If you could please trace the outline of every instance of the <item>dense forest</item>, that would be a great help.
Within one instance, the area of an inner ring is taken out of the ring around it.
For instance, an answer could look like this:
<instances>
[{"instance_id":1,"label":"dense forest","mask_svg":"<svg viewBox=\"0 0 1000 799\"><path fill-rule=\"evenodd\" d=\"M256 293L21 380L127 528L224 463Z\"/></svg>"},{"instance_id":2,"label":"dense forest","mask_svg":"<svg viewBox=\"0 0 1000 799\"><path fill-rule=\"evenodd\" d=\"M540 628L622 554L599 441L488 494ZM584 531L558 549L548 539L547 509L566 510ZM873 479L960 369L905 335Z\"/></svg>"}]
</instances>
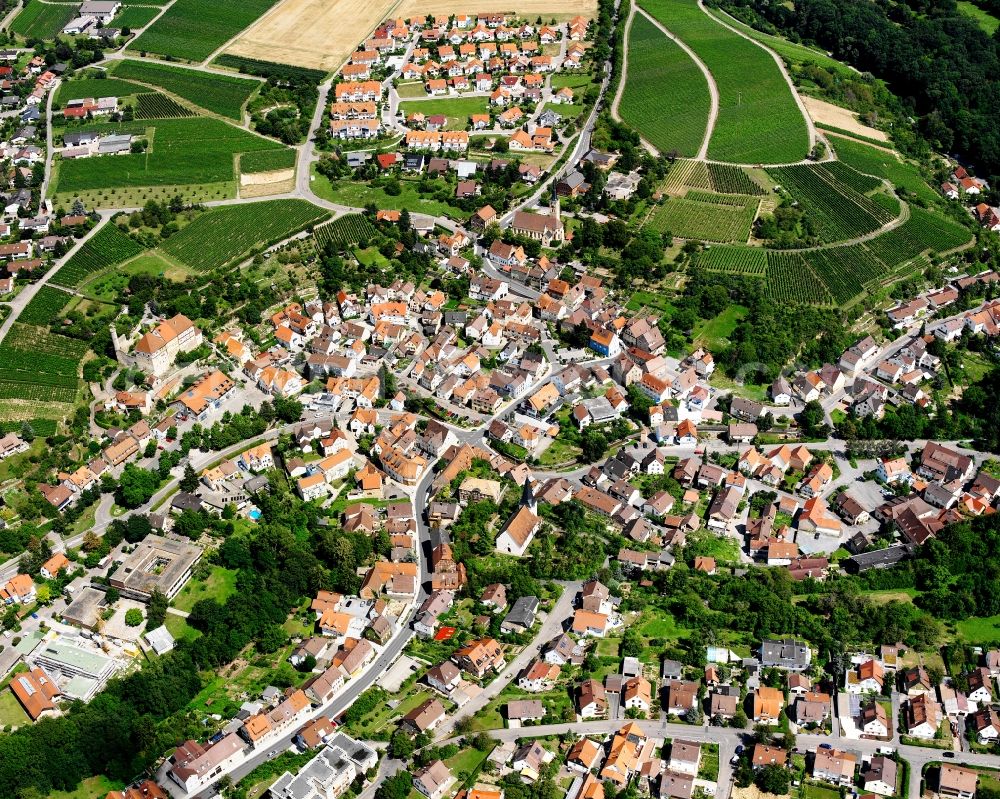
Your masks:
<instances>
[{"instance_id":1,"label":"dense forest","mask_svg":"<svg viewBox=\"0 0 1000 799\"><path fill-rule=\"evenodd\" d=\"M996 124L996 110L1000 105L1000 38L988 36L974 20L958 11L955 0L905 0L901 2L858 0L796 0L795 5L756 0L722 0L721 4L740 17L783 34L794 40L818 45L850 65L884 79L916 119L920 133L939 151L957 153L977 167L981 177L1000 175L1000 131Z\"/></svg>"}]
</instances>

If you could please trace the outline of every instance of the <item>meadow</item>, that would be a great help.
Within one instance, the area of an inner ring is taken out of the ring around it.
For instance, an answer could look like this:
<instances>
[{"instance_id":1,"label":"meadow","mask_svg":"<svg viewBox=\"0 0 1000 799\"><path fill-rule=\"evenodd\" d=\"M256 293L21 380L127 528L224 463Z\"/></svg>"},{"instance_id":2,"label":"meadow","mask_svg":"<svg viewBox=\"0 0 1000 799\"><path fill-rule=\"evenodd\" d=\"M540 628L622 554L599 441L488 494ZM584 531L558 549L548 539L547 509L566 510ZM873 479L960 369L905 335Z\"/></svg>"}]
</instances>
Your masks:
<instances>
[{"instance_id":1,"label":"meadow","mask_svg":"<svg viewBox=\"0 0 1000 799\"><path fill-rule=\"evenodd\" d=\"M680 47L666 36L641 13L635 16L629 31L627 52L628 72L618 111L620 117L639 132L643 138L664 153L675 151L684 157L698 155L707 128L710 106L710 98L707 81L699 68Z\"/></svg>"},{"instance_id":2,"label":"meadow","mask_svg":"<svg viewBox=\"0 0 1000 799\"><path fill-rule=\"evenodd\" d=\"M119 264L143 252L144 247L128 236L113 222L109 222L82 245L60 268L51 280L53 284L70 288L77 288L95 273Z\"/></svg>"},{"instance_id":3,"label":"meadow","mask_svg":"<svg viewBox=\"0 0 1000 799\"><path fill-rule=\"evenodd\" d=\"M127 59L115 64L112 71L115 76L142 82L163 89L211 112L236 120L241 120L245 104L260 85L259 81L231 76L217 75L179 67Z\"/></svg>"},{"instance_id":4,"label":"meadow","mask_svg":"<svg viewBox=\"0 0 1000 799\"><path fill-rule=\"evenodd\" d=\"M215 119L192 117L156 121L147 153L59 161L56 179L56 192L63 194L120 187L169 186L187 186L235 181L233 154L258 151L288 149L277 142L260 137Z\"/></svg>"},{"instance_id":5,"label":"meadow","mask_svg":"<svg viewBox=\"0 0 1000 799\"><path fill-rule=\"evenodd\" d=\"M11 32L29 38L39 38L50 39L60 32L64 26L76 16L76 6L68 4L50 4L38 2L29 2L12 21L9 27Z\"/></svg>"},{"instance_id":6,"label":"meadow","mask_svg":"<svg viewBox=\"0 0 1000 799\"><path fill-rule=\"evenodd\" d=\"M227 4L206 0L178 0L155 23L144 31L130 46L134 51L144 51L191 61L203 61L216 50L253 22L274 5L275 0L246 0L238 4Z\"/></svg>"},{"instance_id":7,"label":"meadow","mask_svg":"<svg viewBox=\"0 0 1000 799\"><path fill-rule=\"evenodd\" d=\"M795 162L808 155L809 141L806 123L778 66L767 51L724 27L715 19L699 9L694 0L643 0L641 6L695 51L714 77L720 96L719 115L709 144L708 155L709 159L739 163L768 164Z\"/></svg>"},{"instance_id":8,"label":"meadow","mask_svg":"<svg viewBox=\"0 0 1000 799\"><path fill-rule=\"evenodd\" d=\"M287 238L304 229L325 219L329 213L306 201L294 199L290 200L276 200L219 207L208 210L164 242L160 249L167 255L197 270L207 270L228 265L245 258L255 251Z\"/></svg>"},{"instance_id":9,"label":"meadow","mask_svg":"<svg viewBox=\"0 0 1000 799\"><path fill-rule=\"evenodd\" d=\"M417 112L422 113L426 116L441 114L448 118L445 130L464 130L469 123L469 117L473 114L489 113L488 98L484 97L458 97L456 98L435 98L423 100L416 100L400 103L399 109L407 115Z\"/></svg>"}]
</instances>

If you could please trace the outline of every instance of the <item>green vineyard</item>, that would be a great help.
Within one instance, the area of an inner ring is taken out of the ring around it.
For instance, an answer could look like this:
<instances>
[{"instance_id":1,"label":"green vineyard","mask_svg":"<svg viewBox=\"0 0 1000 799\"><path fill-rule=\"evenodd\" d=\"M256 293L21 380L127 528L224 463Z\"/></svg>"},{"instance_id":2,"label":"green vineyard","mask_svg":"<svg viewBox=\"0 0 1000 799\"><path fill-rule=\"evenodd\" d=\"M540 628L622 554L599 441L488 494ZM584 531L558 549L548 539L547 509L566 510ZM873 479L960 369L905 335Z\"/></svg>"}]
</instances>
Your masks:
<instances>
[{"instance_id":1,"label":"green vineyard","mask_svg":"<svg viewBox=\"0 0 1000 799\"><path fill-rule=\"evenodd\" d=\"M779 251L737 246L715 246L704 250L695 261L697 268L766 280L768 294L778 301L825 305L829 304L846 305L867 290L873 290L921 264L926 267L929 263L923 253L942 252L968 245L972 238L971 233L940 214L910 206L910 217L906 222L863 243L797 251Z\"/></svg>"},{"instance_id":2,"label":"green vineyard","mask_svg":"<svg viewBox=\"0 0 1000 799\"><path fill-rule=\"evenodd\" d=\"M747 242L760 200L752 197L739 197L732 195L717 195L699 191L691 191L683 198L670 198L645 222L648 227L659 232L668 232L682 239L722 242Z\"/></svg>"},{"instance_id":3,"label":"green vineyard","mask_svg":"<svg viewBox=\"0 0 1000 799\"><path fill-rule=\"evenodd\" d=\"M716 163L709 163L707 167L712 187L716 192L742 195L761 196L765 194L764 189L751 179L749 175L741 168L733 165Z\"/></svg>"},{"instance_id":4,"label":"green vineyard","mask_svg":"<svg viewBox=\"0 0 1000 799\"><path fill-rule=\"evenodd\" d=\"M76 288L86 281L89 276L108 267L119 264L143 252L144 248L126 234L112 222L107 224L82 245L80 249L64 263L51 280L53 284L69 288Z\"/></svg>"},{"instance_id":5,"label":"green vineyard","mask_svg":"<svg viewBox=\"0 0 1000 799\"><path fill-rule=\"evenodd\" d=\"M289 237L326 217L327 212L303 200L273 200L268 201L215 208L204 213L165 242L161 248L165 253L198 270L206 270L231 264L250 255L254 252Z\"/></svg>"},{"instance_id":6,"label":"green vineyard","mask_svg":"<svg viewBox=\"0 0 1000 799\"><path fill-rule=\"evenodd\" d=\"M359 214L351 214L339 218L329 223L316 228L314 233L318 246L324 246L330 244L337 248L367 240L379 232L367 218Z\"/></svg>"},{"instance_id":7,"label":"green vineyard","mask_svg":"<svg viewBox=\"0 0 1000 799\"><path fill-rule=\"evenodd\" d=\"M194 116L194 112L180 104L171 98L158 93L143 93L136 96L135 119L159 119L178 118Z\"/></svg>"},{"instance_id":8,"label":"green vineyard","mask_svg":"<svg viewBox=\"0 0 1000 799\"><path fill-rule=\"evenodd\" d=\"M810 217L816 228L820 241L832 243L865 235L873 232L894 219L889 212L866 196L838 180L833 173L820 166L806 165L789 167L773 168L768 171L799 204Z\"/></svg>"},{"instance_id":9,"label":"green vineyard","mask_svg":"<svg viewBox=\"0 0 1000 799\"><path fill-rule=\"evenodd\" d=\"M767 269L767 252L760 248L733 246L735 247L713 247L702 251L697 260L697 266L707 270L738 274L746 276L764 277Z\"/></svg>"},{"instance_id":10,"label":"green vineyard","mask_svg":"<svg viewBox=\"0 0 1000 799\"><path fill-rule=\"evenodd\" d=\"M41 287L23 310L18 318L22 323L47 327L51 324L71 299L71 295L61 290L46 285Z\"/></svg>"}]
</instances>

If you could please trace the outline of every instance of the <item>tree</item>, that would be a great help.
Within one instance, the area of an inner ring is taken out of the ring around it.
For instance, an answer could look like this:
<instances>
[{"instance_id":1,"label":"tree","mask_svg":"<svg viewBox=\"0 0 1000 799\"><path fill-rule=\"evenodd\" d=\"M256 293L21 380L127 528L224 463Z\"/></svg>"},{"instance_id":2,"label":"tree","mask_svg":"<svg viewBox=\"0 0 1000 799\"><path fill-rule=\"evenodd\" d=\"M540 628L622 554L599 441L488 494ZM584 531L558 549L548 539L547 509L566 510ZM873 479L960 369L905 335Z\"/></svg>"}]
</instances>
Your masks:
<instances>
[{"instance_id":1,"label":"tree","mask_svg":"<svg viewBox=\"0 0 1000 799\"><path fill-rule=\"evenodd\" d=\"M415 749L414 743L411 737L402 729L397 729L393 734L390 740L389 749L390 756L395 759L406 760L411 757Z\"/></svg>"},{"instance_id":2,"label":"tree","mask_svg":"<svg viewBox=\"0 0 1000 799\"><path fill-rule=\"evenodd\" d=\"M828 427L824 423L825 413L821 403L817 400L810 400L804 407L800 415L800 424L804 435L811 438L824 437L828 431Z\"/></svg>"},{"instance_id":3,"label":"tree","mask_svg":"<svg viewBox=\"0 0 1000 799\"><path fill-rule=\"evenodd\" d=\"M155 493L159 485L159 475L155 472L143 469L129 462L122 473L116 493L116 501L125 508L136 508L147 502Z\"/></svg>"},{"instance_id":4,"label":"tree","mask_svg":"<svg viewBox=\"0 0 1000 799\"><path fill-rule=\"evenodd\" d=\"M143 616L142 611L138 608L131 608L126 611L125 620L126 625L130 627L137 627L143 623Z\"/></svg>"},{"instance_id":5,"label":"tree","mask_svg":"<svg viewBox=\"0 0 1000 799\"><path fill-rule=\"evenodd\" d=\"M754 780L755 785L762 791L780 796L788 793L790 785L790 774L788 770L782 766L775 764L770 764L759 770L755 775Z\"/></svg>"},{"instance_id":6,"label":"tree","mask_svg":"<svg viewBox=\"0 0 1000 799\"><path fill-rule=\"evenodd\" d=\"M606 436L599 429L592 427L586 427L581 437L581 446L582 452L581 457L584 462L592 463L601 459L607 450L608 446L608 442Z\"/></svg>"},{"instance_id":7,"label":"tree","mask_svg":"<svg viewBox=\"0 0 1000 799\"><path fill-rule=\"evenodd\" d=\"M197 489L199 481L198 475L189 461L185 466L184 473L179 483L180 489L185 492L192 493Z\"/></svg>"},{"instance_id":8,"label":"tree","mask_svg":"<svg viewBox=\"0 0 1000 799\"><path fill-rule=\"evenodd\" d=\"M149 629L154 629L163 626L169 600L164 593L158 588L154 588L150 596L147 611L147 620Z\"/></svg>"},{"instance_id":9,"label":"tree","mask_svg":"<svg viewBox=\"0 0 1000 799\"><path fill-rule=\"evenodd\" d=\"M109 587L105 594L105 600L107 605L111 606L118 602L120 598L120 593L117 589L113 587Z\"/></svg>"},{"instance_id":10,"label":"tree","mask_svg":"<svg viewBox=\"0 0 1000 799\"><path fill-rule=\"evenodd\" d=\"M25 441L29 443L33 442L35 438L35 432L31 424L26 421L21 425L20 432L20 437Z\"/></svg>"}]
</instances>

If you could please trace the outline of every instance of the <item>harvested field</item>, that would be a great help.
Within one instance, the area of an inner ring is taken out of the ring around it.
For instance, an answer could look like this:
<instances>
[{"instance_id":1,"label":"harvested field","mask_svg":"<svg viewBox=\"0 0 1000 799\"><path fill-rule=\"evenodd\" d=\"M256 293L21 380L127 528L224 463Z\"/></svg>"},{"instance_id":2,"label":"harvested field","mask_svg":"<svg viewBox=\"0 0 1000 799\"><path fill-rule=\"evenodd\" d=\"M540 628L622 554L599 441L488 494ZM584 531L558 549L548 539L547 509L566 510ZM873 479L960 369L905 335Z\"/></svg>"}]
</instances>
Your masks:
<instances>
[{"instance_id":1,"label":"harvested field","mask_svg":"<svg viewBox=\"0 0 1000 799\"><path fill-rule=\"evenodd\" d=\"M295 169L291 168L266 172L249 174L241 174L240 180L239 197L244 198L251 198L268 196L290 192L294 189L295 181Z\"/></svg>"},{"instance_id":2,"label":"harvested field","mask_svg":"<svg viewBox=\"0 0 1000 799\"><path fill-rule=\"evenodd\" d=\"M395 0L286 0L282 0L248 29L235 39L227 49L227 53L251 58L331 71L340 67L355 48L391 10L394 14ZM350 20L351 24L345 26L345 20Z\"/></svg>"},{"instance_id":3,"label":"harvested field","mask_svg":"<svg viewBox=\"0 0 1000 799\"><path fill-rule=\"evenodd\" d=\"M819 99L803 94L801 98L809 114L815 122L825 124L870 138L888 142L888 136L882 131L868 126L861 123L854 112Z\"/></svg>"},{"instance_id":4,"label":"harvested field","mask_svg":"<svg viewBox=\"0 0 1000 799\"><path fill-rule=\"evenodd\" d=\"M597 4L596 0L555 0L551 3L544 0L487 0L470 5L466 0L403 0L393 15L406 18L416 15L447 15L461 13L511 12L527 18L536 18L539 14L546 20L554 18L558 21L564 21L578 15L592 18L596 16Z\"/></svg>"}]
</instances>

